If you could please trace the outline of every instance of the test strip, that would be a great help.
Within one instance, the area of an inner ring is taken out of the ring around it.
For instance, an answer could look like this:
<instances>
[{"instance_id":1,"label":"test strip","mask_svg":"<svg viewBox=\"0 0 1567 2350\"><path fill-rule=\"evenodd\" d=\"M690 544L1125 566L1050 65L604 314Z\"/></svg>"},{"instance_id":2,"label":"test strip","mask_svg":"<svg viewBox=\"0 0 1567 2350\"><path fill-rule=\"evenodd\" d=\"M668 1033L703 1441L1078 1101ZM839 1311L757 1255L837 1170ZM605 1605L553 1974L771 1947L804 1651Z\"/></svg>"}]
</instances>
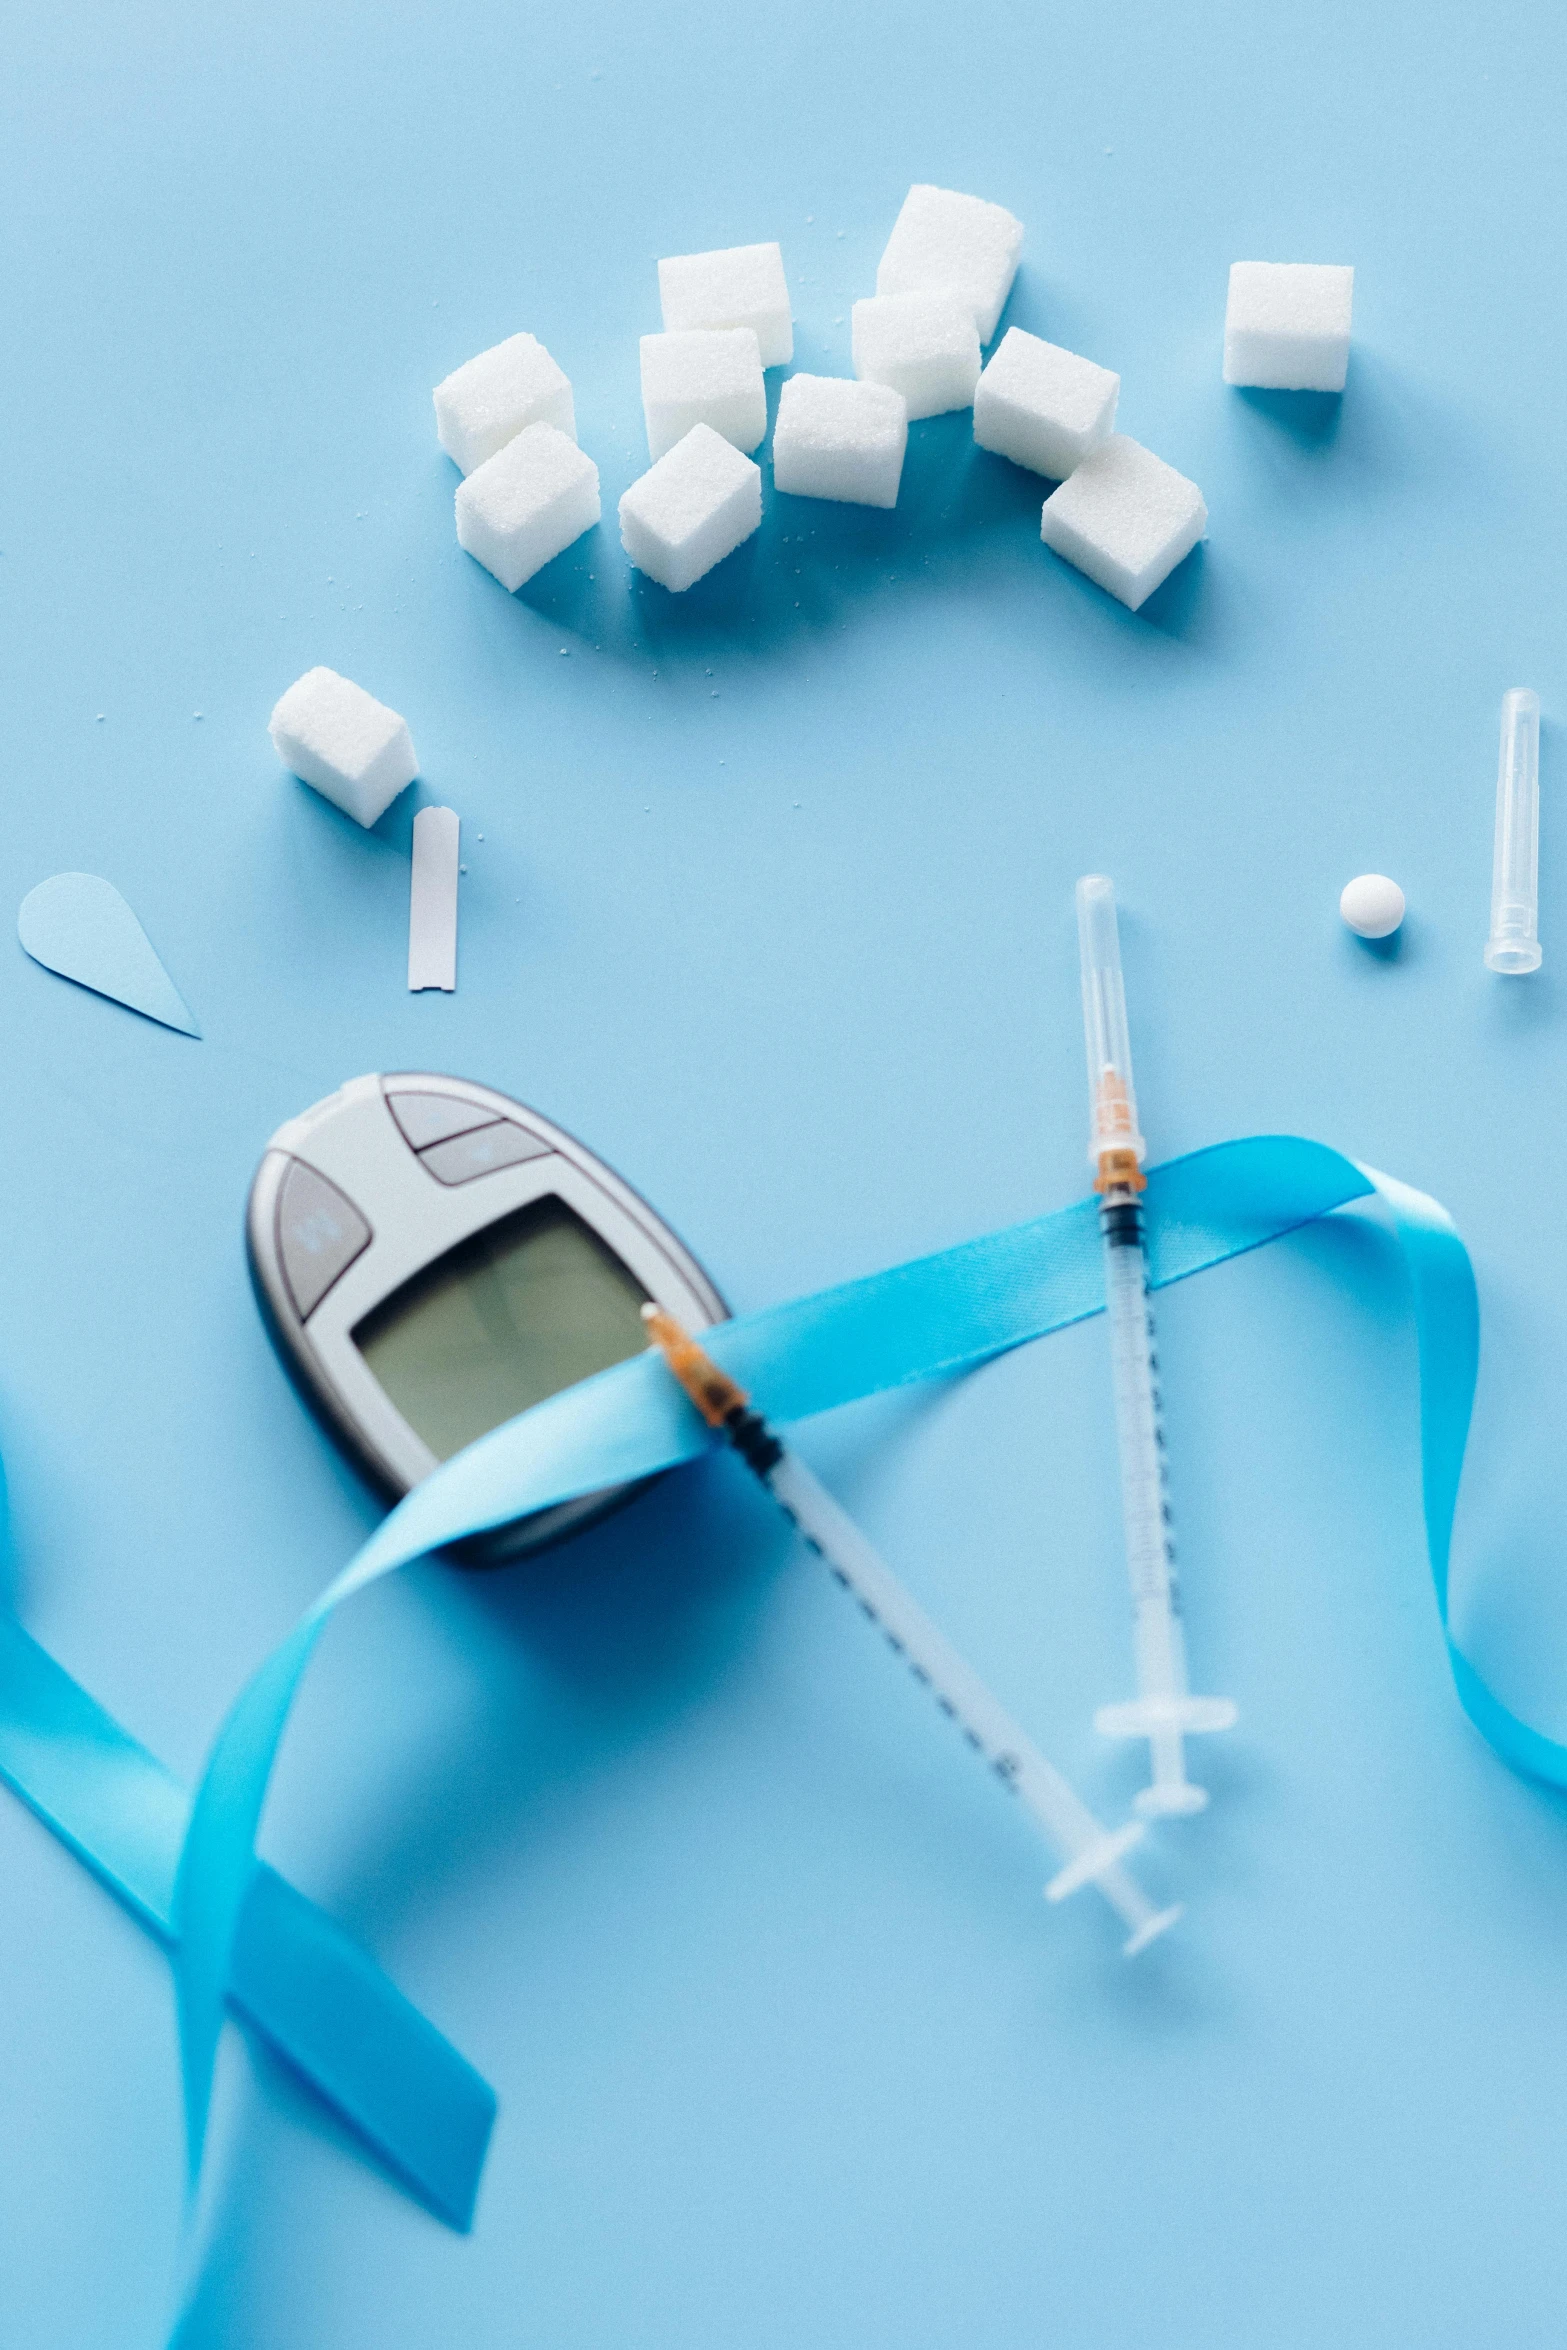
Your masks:
<instances>
[{"instance_id":1,"label":"test strip","mask_svg":"<svg viewBox=\"0 0 1567 2350\"><path fill-rule=\"evenodd\" d=\"M456 990L457 905L460 821L456 811L433 805L420 810L414 819L411 877L408 976L409 991L431 989Z\"/></svg>"}]
</instances>

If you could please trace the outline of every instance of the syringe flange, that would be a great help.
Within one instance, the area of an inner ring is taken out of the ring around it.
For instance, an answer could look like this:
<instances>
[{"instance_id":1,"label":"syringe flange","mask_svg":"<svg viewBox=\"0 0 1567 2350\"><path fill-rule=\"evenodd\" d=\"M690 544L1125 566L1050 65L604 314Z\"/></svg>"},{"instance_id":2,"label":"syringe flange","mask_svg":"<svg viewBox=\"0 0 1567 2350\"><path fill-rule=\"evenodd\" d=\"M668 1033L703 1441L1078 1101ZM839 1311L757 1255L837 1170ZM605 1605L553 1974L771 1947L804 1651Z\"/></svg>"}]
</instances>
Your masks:
<instances>
[{"instance_id":1,"label":"syringe flange","mask_svg":"<svg viewBox=\"0 0 1567 2350\"><path fill-rule=\"evenodd\" d=\"M1182 1904L1174 1904L1152 1915L1131 1935L1123 1946L1123 1956L1129 1959L1137 1955L1178 1921L1184 1912Z\"/></svg>"},{"instance_id":2,"label":"syringe flange","mask_svg":"<svg viewBox=\"0 0 1567 2350\"><path fill-rule=\"evenodd\" d=\"M1234 1727L1239 1711L1232 1700L1192 1695L1155 1694L1105 1705L1095 1711L1094 1726L1103 1736L1152 1738L1174 1732L1185 1735L1218 1732Z\"/></svg>"},{"instance_id":3,"label":"syringe flange","mask_svg":"<svg viewBox=\"0 0 1567 2350\"><path fill-rule=\"evenodd\" d=\"M1135 1818L1116 1830L1107 1832L1080 1850L1045 1886L1045 1898L1053 1903L1063 1900L1086 1884L1097 1881L1144 1838L1144 1824Z\"/></svg>"}]
</instances>

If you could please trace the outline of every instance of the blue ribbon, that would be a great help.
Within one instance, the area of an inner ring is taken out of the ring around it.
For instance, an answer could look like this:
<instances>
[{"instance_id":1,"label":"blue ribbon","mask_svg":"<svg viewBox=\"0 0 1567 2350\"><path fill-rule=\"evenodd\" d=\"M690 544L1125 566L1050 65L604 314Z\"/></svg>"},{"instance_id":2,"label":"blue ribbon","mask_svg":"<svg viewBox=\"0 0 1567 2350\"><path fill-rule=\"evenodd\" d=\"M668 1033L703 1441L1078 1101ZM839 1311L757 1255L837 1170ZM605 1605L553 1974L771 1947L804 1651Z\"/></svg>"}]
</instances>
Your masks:
<instances>
[{"instance_id":1,"label":"blue ribbon","mask_svg":"<svg viewBox=\"0 0 1567 2350\"><path fill-rule=\"evenodd\" d=\"M225 1978L228 2004L342 2116L409 2190L455 2229L469 2228L495 2112L495 2093L334 1922L267 1866L257 1864L246 1887ZM172 1949L175 1876L192 1808L187 1791L30 1637L13 1616L0 1610L0 1776L161 1945ZM4 1485L0 1474L0 1545L4 1539Z\"/></svg>"},{"instance_id":2,"label":"blue ribbon","mask_svg":"<svg viewBox=\"0 0 1567 2350\"><path fill-rule=\"evenodd\" d=\"M632 1359L547 1400L449 1460L401 1503L242 1692L218 1735L195 1799L175 1896L181 1938L176 1962L192 2192L200 2175L226 1978L270 1776L295 1693L325 1623L358 1590L431 1551L527 1513L695 1459L716 1441L654 1354ZM721 1366L754 1394L767 1418L789 1422L920 1379L958 1372L1103 1309L1096 1203L1092 1200L918 1261L719 1326L704 1340ZM1151 1171L1148 1194L1150 1281L1158 1288L1235 1257L1360 1199L1379 1195L1401 1243L1412 1285L1419 1349L1425 1516L1439 1608L1446 1626L1448 1546L1478 1362L1478 1311L1470 1259L1448 1217L1435 1202L1320 1145L1294 1138L1260 1138L1218 1146ZM1458 1692L1476 1724L1515 1768L1567 1781L1567 1752L1508 1714L1450 1643Z\"/></svg>"},{"instance_id":3,"label":"blue ribbon","mask_svg":"<svg viewBox=\"0 0 1567 2350\"><path fill-rule=\"evenodd\" d=\"M191 1806L172 1899L192 2199L200 2179L217 2047L256 1884L255 1840L280 1740L315 1643L336 1609L366 1585L441 1547L530 1512L695 1459L716 1441L654 1356L636 1358L547 1400L455 1456L402 1502L245 1687L219 1732ZM926 1377L955 1373L1103 1310L1096 1202L1088 1198L1070 1208L924 1259L720 1326L704 1342L770 1418L789 1422ZM1398 1238L1409 1275L1418 1342L1424 1514L1437 1603L1445 1631L1451 1530L1478 1366L1478 1310L1470 1258L1444 1210L1427 1197L1313 1142L1276 1136L1221 1145L1151 1171L1148 1191L1150 1282L1160 1288L1261 1246L1357 1200L1378 1198ZM1496 1698L1448 1638L1454 1682L1469 1717L1513 1769L1567 1786L1567 1748L1532 1729Z\"/></svg>"}]
</instances>

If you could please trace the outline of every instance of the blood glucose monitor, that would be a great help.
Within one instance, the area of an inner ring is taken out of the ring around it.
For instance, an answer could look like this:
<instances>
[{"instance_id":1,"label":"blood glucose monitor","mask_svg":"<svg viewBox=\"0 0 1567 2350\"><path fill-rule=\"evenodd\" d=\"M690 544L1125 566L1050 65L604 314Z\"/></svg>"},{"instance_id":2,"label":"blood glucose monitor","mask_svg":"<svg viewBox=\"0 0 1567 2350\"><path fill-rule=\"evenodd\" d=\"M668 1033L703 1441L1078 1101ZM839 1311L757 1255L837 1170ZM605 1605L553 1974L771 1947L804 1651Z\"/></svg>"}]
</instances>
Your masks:
<instances>
[{"instance_id":1,"label":"blood glucose monitor","mask_svg":"<svg viewBox=\"0 0 1567 2350\"><path fill-rule=\"evenodd\" d=\"M645 1349L641 1307L649 1300L698 1330L727 1317L725 1301L672 1231L607 1165L533 1110L477 1084L436 1074L360 1076L274 1133L252 1184L247 1215L247 1250L258 1301L286 1367L325 1428L377 1489L395 1500L469 1442L558 1390ZM622 1486L536 1513L462 1547L472 1564L515 1557L577 1529L630 1495Z\"/></svg>"}]
</instances>

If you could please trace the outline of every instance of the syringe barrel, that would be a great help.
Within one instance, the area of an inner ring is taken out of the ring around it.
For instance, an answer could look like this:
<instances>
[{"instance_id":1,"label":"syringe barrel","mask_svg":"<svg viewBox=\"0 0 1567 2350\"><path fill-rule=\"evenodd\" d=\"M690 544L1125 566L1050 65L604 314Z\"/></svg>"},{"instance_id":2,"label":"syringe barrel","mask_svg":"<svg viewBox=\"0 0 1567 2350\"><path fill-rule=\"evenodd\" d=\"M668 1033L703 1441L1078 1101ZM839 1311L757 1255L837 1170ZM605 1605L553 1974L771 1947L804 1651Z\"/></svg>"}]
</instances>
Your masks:
<instances>
[{"instance_id":1,"label":"syringe barrel","mask_svg":"<svg viewBox=\"0 0 1567 2350\"><path fill-rule=\"evenodd\" d=\"M1069 1783L1042 1754L873 1549L866 1536L796 1454L786 1450L763 1480L807 1541L819 1554L982 1756L1021 1799L1064 1862L1102 1841L1106 1832Z\"/></svg>"},{"instance_id":2,"label":"syringe barrel","mask_svg":"<svg viewBox=\"0 0 1567 2350\"><path fill-rule=\"evenodd\" d=\"M1496 811L1490 934L1483 957L1488 968L1503 974L1525 974L1538 968L1542 959L1538 936L1538 793L1539 697L1531 689L1511 689L1503 696Z\"/></svg>"},{"instance_id":3,"label":"syringe barrel","mask_svg":"<svg viewBox=\"0 0 1567 2350\"><path fill-rule=\"evenodd\" d=\"M1185 1694L1185 1662L1178 1587L1170 1539L1164 1448L1139 1205L1109 1201L1100 1207L1122 1492L1124 1537L1133 1608L1140 1693Z\"/></svg>"},{"instance_id":4,"label":"syringe barrel","mask_svg":"<svg viewBox=\"0 0 1567 2350\"><path fill-rule=\"evenodd\" d=\"M1146 1148L1138 1127L1114 889L1107 876L1090 874L1076 884L1086 1051L1091 1109L1090 1162L1097 1167L1103 1152L1131 1150L1140 1163Z\"/></svg>"}]
</instances>

